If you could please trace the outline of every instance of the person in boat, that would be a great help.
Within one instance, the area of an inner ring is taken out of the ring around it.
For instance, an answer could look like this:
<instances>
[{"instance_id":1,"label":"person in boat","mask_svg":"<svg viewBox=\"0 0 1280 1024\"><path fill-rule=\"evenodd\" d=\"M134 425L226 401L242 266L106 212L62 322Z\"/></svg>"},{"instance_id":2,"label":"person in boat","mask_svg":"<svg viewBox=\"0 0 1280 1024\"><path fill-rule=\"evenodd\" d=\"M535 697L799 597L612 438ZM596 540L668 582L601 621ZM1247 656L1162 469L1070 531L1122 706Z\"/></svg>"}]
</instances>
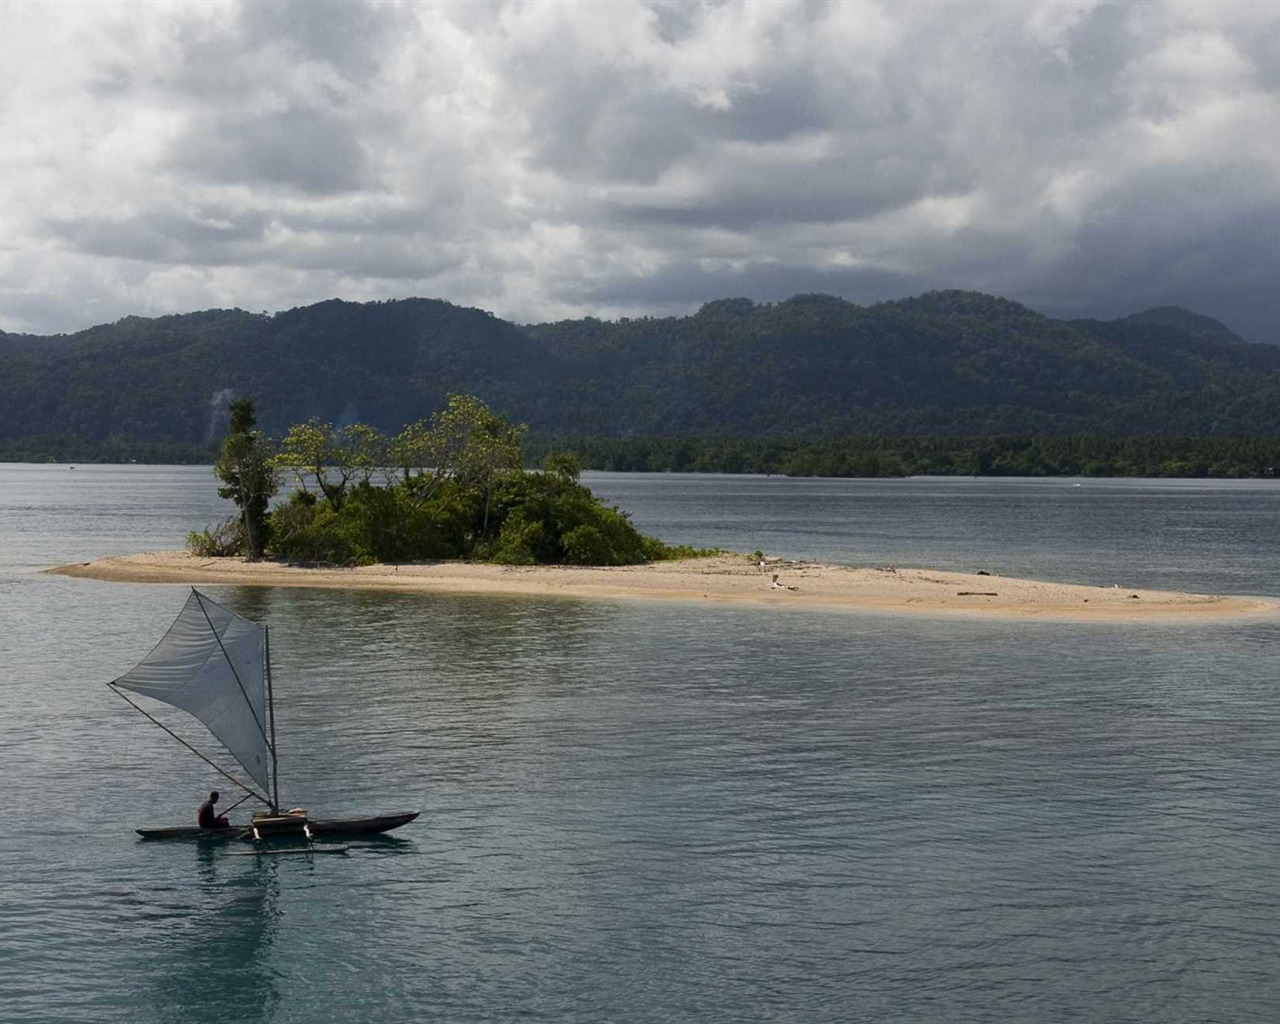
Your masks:
<instances>
[{"instance_id":1,"label":"person in boat","mask_svg":"<svg viewBox=\"0 0 1280 1024\"><path fill-rule=\"evenodd\" d=\"M215 807L220 795L218 791L212 791L208 799L200 806L197 817L198 826L203 829L216 829L229 827L229 822L227 818L216 814Z\"/></svg>"}]
</instances>

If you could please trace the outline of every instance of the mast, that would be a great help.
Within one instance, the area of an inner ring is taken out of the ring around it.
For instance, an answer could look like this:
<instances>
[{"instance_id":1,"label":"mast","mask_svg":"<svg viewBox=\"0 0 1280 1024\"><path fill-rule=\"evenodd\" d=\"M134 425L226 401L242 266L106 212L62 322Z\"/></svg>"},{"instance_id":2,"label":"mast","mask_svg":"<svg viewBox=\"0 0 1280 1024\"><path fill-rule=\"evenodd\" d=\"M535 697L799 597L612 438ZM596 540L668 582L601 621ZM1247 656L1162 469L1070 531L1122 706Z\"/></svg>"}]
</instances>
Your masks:
<instances>
[{"instance_id":1,"label":"mast","mask_svg":"<svg viewBox=\"0 0 1280 1024\"><path fill-rule=\"evenodd\" d=\"M279 813L278 772L276 748L275 721L269 643L269 627L263 625L264 639L264 652L267 702L270 733L271 774L272 788L272 813Z\"/></svg>"}]
</instances>

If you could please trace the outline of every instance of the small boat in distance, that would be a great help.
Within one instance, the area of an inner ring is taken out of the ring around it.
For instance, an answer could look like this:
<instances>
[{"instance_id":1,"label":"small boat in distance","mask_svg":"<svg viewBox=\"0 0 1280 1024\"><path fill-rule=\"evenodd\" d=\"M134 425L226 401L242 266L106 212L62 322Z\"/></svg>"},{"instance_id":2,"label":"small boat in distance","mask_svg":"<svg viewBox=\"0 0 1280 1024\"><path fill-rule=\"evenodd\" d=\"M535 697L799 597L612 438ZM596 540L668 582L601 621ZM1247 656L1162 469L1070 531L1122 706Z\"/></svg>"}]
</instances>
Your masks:
<instances>
[{"instance_id":1,"label":"small boat in distance","mask_svg":"<svg viewBox=\"0 0 1280 1024\"><path fill-rule=\"evenodd\" d=\"M252 798L265 805L266 810L255 813L247 824L211 829L189 826L142 828L135 830L145 839L262 840L280 837L306 838L384 834L419 817L416 811L340 819L311 819L303 809L280 810L269 639L268 629L236 614L193 589L185 605L158 645L129 672L107 684L134 708ZM236 778L134 701L125 691L157 700L183 710L200 721L238 763L256 786Z\"/></svg>"}]
</instances>

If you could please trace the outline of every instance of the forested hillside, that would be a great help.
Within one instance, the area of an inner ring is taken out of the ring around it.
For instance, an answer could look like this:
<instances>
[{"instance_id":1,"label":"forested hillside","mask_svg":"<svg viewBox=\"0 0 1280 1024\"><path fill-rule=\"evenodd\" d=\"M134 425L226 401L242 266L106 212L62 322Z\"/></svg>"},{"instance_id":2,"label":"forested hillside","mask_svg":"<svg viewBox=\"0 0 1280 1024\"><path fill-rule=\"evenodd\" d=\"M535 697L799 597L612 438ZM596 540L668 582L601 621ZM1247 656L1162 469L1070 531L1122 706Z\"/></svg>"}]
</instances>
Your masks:
<instances>
[{"instance_id":1,"label":"forested hillside","mask_svg":"<svg viewBox=\"0 0 1280 1024\"><path fill-rule=\"evenodd\" d=\"M268 433L313 416L338 423L359 420L389 431L441 408L450 393L473 393L505 416L530 425L532 437L831 438L845 436L1280 436L1280 347L1246 344L1216 321L1168 307L1112 321L1058 321L1006 300L970 292L938 292L864 307L828 296L804 295L769 305L734 298L709 303L691 317L605 321L589 319L521 327L480 311L426 298L361 304L334 300L269 316L228 309L149 319L134 317L67 336L40 337L0 334L0 458L74 457L78 446L162 458L209 451L224 429L227 404L234 395L252 395Z\"/></svg>"}]
</instances>

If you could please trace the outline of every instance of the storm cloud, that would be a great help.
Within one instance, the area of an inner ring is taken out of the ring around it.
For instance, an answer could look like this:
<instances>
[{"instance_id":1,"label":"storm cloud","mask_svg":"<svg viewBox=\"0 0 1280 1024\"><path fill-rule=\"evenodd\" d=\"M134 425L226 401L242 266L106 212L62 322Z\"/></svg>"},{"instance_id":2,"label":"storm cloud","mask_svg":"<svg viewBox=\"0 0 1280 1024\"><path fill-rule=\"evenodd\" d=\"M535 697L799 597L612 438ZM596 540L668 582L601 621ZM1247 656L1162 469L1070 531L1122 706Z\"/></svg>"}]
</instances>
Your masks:
<instances>
[{"instance_id":1,"label":"storm cloud","mask_svg":"<svg viewBox=\"0 0 1280 1024\"><path fill-rule=\"evenodd\" d=\"M738 294L765 301L817 290L868 303L947 286L992 291L1057 316L1111 316L1168 303L1216 316L1254 341L1280 341L1280 5L1248 3L770 3L345 3L6 4L0 12L0 329L41 333L77 330L106 320L222 306L272 311L336 296L356 300L426 295L484 308L516 321L686 313L707 300Z\"/></svg>"}]
</instances>

